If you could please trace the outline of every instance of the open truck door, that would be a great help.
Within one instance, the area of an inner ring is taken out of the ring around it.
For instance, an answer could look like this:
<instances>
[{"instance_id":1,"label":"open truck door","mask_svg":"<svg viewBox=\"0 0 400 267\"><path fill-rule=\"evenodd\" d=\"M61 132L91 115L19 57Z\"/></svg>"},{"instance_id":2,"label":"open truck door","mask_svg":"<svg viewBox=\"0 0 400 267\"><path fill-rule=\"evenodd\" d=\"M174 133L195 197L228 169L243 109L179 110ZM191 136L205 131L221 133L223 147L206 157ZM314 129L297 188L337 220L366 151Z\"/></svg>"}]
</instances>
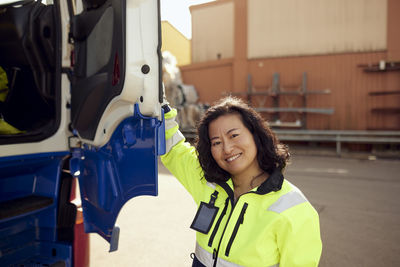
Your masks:
<instances>
[{"instance_id":1,"label":"open truck door","mask_svg":"<svg viewBox=\"0 0 400 267\"><path fill-rule=\"evenodd\" d=\"M75 176L79 181L85 231L99 234L111 243L110 252L117 249L119 228L114 226L119 212L128 199L141 195L157 195L157 157L165 152L165 138L162 106L162 98L159 0L23 0L7 0L0 3L0 203L0 266L72 266L74 261L74 227L77 223L77 208L71 201Z\"/></svg>"},{"instance_id":2,"label":"open truck door","mask_svg":"<svg viewBox=\"0 0 400 267\"><path fill-rule=\"evenodd\" d=\"M110 252L117 249L119 229L115 224L119 211L128 200L138 195L157 195L157 156L165 152L163 115L161 105L162 99L159 1L153 0L142 1L109 0L107 1L83 1L82 12L71 17L70 26L74 49L74 63L71 79L71 126L75 135L69 139L72 155L70 162L71 173L79 178L85 228L85 232L97 232L110 243Z\"/></svg>"}]
</instances>

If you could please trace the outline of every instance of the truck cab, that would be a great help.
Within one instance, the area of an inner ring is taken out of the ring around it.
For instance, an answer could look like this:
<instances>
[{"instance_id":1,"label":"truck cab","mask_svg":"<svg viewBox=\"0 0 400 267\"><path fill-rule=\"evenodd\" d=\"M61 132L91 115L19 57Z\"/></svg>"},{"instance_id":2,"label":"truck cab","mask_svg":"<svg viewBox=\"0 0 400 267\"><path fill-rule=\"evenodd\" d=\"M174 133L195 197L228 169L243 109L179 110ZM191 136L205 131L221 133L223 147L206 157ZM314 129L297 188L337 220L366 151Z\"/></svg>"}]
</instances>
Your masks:
<instances>
[{"instance_id":1,"label":"truck cab","mask_svg":"<svg viewBox=\"0 0 400 267\"><path fill-rule=\"evenodd\" d=\"M1 1L0 6L0 266L83 266L76 259L79 252L76 227L81 210L85 233L97 233L110 243L110 252L118 248L119 228L115 224L119 212L125 203L133 197L143 195L157 195L157 157L165 152L165 130L162 105L163 98L162 81L159 0L25 0L21 1ZM75 184L79 184L79 195L75 200Z\"/></svg>"}]
</instances>

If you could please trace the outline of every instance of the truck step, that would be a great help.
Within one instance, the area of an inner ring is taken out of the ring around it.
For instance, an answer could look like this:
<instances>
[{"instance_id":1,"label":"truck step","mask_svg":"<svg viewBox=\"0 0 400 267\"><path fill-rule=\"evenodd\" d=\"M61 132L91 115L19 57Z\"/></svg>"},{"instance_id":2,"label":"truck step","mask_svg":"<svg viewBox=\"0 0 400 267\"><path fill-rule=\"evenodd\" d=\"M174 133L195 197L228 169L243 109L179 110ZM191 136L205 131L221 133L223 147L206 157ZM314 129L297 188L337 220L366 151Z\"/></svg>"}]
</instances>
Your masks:
<instances>
[{"instance_id":1,"label":"truck step","mask_svg":"<svg viewBox=\"0 0 400 267\"><path fill-rule=\"evenodd\" d=\"M53 204L53 198L43 196L32 195L24 197L6 201L0 203L0 220L16 216L44 208L49 206Z\"/></svg>"}]
</instances>

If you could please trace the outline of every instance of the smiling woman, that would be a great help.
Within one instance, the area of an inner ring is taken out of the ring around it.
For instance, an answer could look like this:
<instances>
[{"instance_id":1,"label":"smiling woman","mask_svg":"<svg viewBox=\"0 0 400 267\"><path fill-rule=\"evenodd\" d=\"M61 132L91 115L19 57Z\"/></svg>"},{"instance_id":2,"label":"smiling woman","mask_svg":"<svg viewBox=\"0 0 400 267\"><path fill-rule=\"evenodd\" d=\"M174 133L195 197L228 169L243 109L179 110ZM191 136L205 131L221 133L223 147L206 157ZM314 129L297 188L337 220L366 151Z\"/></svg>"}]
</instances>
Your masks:
<instances>
[{"instance_id":1,"label":"smiling woman","mask_svg":"<svg viewBox=\"0 0 400 267\"><path fill-rule=\"evenodd\" d=\"M220 101L209 109L200 122L198 128L198 136L195 148L186 143L175 122L176 110L167 108L171 111L165 113L166 123L167 153L161 158L164 164L191 194L199 208L191 226L197 233L197 242L194 257L193 266L318 266L322 248L318 214L299 189L285 179L282 173L289 157L288 149L282 145L259 114L242 101L236 98L228 97Z\"/></svg>"},{"instance_id":2,"label":"smiling woman","mask_svg":"<svg viewBox=\"0 0 400 267\"><path fill-rule=\"evenodd\" d=\"M260 173L261 170L258 165L256 160L257 150L254 140L249 130L245 127L240 118L240 114L230 114L228 115L224 115L211 122L209 128L209 138L211 142L211 152L218 165L226 171L236 177L243 176L251 176L251 174Z\"/></svg>"}]
</instances>

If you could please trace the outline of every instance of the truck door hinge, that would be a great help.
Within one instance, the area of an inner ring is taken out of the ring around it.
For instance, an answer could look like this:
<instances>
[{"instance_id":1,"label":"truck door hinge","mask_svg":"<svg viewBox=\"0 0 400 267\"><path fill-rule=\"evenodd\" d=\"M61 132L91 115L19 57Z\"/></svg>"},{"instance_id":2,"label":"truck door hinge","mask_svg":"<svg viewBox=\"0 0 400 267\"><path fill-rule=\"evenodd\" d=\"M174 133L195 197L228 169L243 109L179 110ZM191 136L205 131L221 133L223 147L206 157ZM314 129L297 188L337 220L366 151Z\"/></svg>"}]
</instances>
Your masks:
<instances>
[{"instance_id":1,"label":"truck door hinge","mask_svg":"<svg viewBox=\"0 0 400 267\"><path fill-rule=\"evenodd\" d=\"M82 147L82 143L80 139L76 136L70 136L68 140L68 144L71 152L71 156L69 164L70 172L74 177L79 177L81 173L81 161L85 159L84 158Z\"/></svg>"},{"instance_id":2,"label":"truck door hinge","mask_svg":"<svg viewBox=\"0 0 400 267\"><path fill-rule=\"evenodd\" d=\"M68 145L70 149L79 148L83 147L82 146L82 141L76 136L70 136L68 139Z\"/></svg>"}]
</instances>

